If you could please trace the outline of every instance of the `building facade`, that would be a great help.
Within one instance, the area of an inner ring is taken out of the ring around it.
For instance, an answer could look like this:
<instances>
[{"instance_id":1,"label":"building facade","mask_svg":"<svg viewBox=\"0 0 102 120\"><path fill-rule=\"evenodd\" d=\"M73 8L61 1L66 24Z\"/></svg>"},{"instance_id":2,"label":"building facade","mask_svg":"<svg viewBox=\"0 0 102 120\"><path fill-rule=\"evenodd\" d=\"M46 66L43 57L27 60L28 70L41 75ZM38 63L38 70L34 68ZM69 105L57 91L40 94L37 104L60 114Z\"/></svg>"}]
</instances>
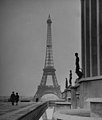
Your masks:
<instances>
[{"instance_id":1,"label":"building facade","mask_svg":"<svg viewBox=\"0 0 102 120\"><path fill-rule=\"evenodd\" d=\"M88 108L89 106L89 102L88 104L87 99L92 98L102 98L102 0L81 0L81 45L82 51L81 49L82 55L82 64L83 74L84 74L83 78L76 81L75 85L71 90L72 108L79 108L77 107L84 108Z\"/></svg>"},{"instance_id":2,"label":"building facade","mask_svg":"<svg viewBox=\"0 0 102 120\"><path fill-rule=\"evenodd\" d=\"M87 77L101 76L102 74L102 0L81 0L81 24L82 28L81 26L82 36L82 66L84 74L85 79Z\"/></svg>"}]
</instances>

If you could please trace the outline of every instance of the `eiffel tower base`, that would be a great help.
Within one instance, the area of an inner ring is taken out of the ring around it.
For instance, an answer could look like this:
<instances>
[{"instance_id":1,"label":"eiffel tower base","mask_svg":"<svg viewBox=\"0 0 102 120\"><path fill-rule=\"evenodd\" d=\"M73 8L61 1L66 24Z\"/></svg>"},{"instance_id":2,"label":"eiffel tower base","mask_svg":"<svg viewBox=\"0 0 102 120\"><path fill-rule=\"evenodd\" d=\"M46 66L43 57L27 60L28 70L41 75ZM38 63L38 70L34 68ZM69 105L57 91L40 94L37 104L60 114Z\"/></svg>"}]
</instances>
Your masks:
<instances>
[{"instance_id":1,"label":"eiffel tower base","mask_svg":"<svg viewBox=\"0 0 102 120\"><path fill-rule=\"evenodd\" d=\"M61 96L60 86L57 86L55 87L51 85L49 86L44 85L46 86L38 86L38 89L34 97L33 101L37 102L41 100L41 97L47 94L52 94L56 95L60 100Z\"/></svg>"}]
</instances>

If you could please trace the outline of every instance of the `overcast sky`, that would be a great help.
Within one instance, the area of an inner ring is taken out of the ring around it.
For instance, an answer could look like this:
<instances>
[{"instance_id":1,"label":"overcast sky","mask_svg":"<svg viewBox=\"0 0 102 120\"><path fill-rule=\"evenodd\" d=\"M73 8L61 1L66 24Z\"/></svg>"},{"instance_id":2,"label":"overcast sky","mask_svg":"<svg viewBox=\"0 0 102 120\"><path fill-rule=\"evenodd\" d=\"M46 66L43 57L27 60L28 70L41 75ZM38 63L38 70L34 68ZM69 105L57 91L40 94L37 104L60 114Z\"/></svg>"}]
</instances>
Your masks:
<instances>
[{"instance_id":1,"label":"overcast sky","mask_svg":"<svg viewBox=\"0 0 102 120\"><path fill-rule=\"evenodd\" d=\"M37 90L37 86L40 84L43 73L43 68L44 68L46 48L47 32L47 25L46 21L48 17L49 13L50 14L52 21L52 38L53 50L54 66L56 70L57 81L61 87L61 91L63 91L65 86L65 77L69 78L69 70L71 69L73 72L73 82L74 82L77 76L75 74L75 57L73 53L78 52L80 57L81 51L81 11L80 0L0 0L0 95L10 95L12 91L19 92L20 96L21 95L33 96Z\"/></svg>"}]
</instances>

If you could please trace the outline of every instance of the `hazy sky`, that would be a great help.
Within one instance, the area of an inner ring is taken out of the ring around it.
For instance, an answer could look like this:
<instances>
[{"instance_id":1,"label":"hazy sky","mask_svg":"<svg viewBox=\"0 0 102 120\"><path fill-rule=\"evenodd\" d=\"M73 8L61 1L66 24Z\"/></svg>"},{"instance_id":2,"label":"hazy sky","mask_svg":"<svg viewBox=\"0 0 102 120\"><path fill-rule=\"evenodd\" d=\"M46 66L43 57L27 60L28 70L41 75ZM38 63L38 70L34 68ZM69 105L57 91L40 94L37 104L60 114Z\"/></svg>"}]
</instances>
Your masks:
<instances>
[{"instance_id":1,"label":"hazy sky","mask_svg":"<svg viewBox=\"0 0 102 120\"><path fill-rule=\"evenodd\" d=\"M56 74L58 82L61 87L61 91L63 91L65 86L65 78L70 76L69 75L70 68L73 72L73 81L74 83L76 77L75 72L75 57L73 53L78 52L80 57L81 47L81 11L80 0L0 0L0 95L10 95L12 91L19 92L20 96L21 95L33 96L37 90L37 86L40 84L43 73L43 68L44 68L46 48L47 30L47 25L46 21L48 17L49 13L51 15L52 23L52 38L53 50L54 66L56 70Z\"/></svg>"}]
</instances>

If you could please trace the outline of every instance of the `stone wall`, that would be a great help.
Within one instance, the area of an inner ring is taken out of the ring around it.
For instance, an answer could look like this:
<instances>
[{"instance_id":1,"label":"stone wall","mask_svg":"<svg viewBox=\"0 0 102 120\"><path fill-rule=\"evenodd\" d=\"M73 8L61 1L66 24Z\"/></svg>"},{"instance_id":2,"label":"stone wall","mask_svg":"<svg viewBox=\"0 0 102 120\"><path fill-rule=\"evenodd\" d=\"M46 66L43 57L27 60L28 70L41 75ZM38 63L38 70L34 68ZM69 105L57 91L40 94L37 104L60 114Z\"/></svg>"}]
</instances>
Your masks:
<instances>
[{"instance_id":1,"label":"stone wall","mask_svg":"<svg viewBox=\"0 0 102 120\"><path fill-rule=\"evenodd\" d=\"M76 95L77 87L73 86L71 89L71 107L72 109L76 109L77 107L77 101L76 103L77 99L76 101Z\"/></svg>"},{"instance_id":2,"label":"stone wall","mask_svg":"<svg viewBox=\"0 0 102 120\"><path fill-rule=\"evenodd\" d=\"M102 77L95 77L93 78L88 78L90 79L86 78L88 79L83 79L79 81L80 87L79 104L79 106L82 108L88 108L89 106L89 104L85 101L89 98L102 98Z\"/></svg>"}]
</instances>

